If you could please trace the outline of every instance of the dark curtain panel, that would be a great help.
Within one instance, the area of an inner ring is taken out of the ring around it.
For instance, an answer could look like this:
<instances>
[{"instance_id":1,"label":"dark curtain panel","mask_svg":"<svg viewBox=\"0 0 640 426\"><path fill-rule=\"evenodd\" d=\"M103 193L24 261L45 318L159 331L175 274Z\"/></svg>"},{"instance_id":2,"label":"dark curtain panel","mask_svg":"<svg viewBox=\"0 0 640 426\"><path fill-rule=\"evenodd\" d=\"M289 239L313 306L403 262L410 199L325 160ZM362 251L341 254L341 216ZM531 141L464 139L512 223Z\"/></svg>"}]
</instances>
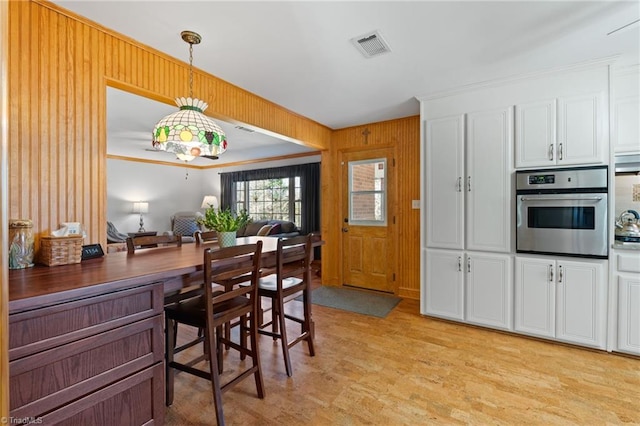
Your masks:
<instances>
[{"instance_id":1,"label":"dark curtain panel","mask_svg":"<svg viewBox=\"0 0 640 426\"><path fill-rule=\"evenodd\" d=\"M220 176L221 188L221 192L220 209L224 210L231 207L234 212L235 208L235 183L233 179L232 173L221 173Z\"/></svg>"},{"instance_id":2,"label":"dark curtain panel","mask_svg":"<svg viewBox=\"0 0 640 426\"><path fill-rule=\"evenodd\" d=\"M222 209L235 206L235 183L241 181L257 180L300 177L301 183L302 197L301 204L302 212L301 235L320 230L320 163L311 163L291 166L225 173L221 173L221 203L220 205Z\"/></svg>"}]
</instances>

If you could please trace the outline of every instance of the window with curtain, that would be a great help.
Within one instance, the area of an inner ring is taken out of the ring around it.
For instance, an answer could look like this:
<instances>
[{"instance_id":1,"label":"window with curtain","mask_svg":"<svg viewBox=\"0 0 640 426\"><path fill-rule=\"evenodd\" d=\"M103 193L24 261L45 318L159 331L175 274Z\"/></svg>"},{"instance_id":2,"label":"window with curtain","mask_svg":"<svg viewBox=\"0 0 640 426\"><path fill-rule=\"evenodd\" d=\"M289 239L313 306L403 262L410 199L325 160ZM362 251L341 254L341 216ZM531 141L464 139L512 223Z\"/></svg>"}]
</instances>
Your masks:
<instances>
[{"instance_id":1,"label":"window with curtain","mask_svg":"<svg viewBox=\"0 0 640 426\"><path fill-rule=\"evenodd\" d=\"M302 201L301 197L300 176L290 178L278 178L242 181L238 181L235 185L236 205L236 212L245 209L253 219L272 219L287 220L295 223L299 229L302 225L302 214L301 209Z\"/></svg>"},{"instance_id":2,"label":"window with curtain","mask_svg":"<svg viewBox=\"0 0 640 426\"><path fill-rule=\"evenodd\" d=\"M246 209L253 219L276 219L289 220L295 223L303 234L320 231L320 162L300 165L225 173L221 173L221 208L230 208L234 211Z\"/></svg>"}]
</instances>

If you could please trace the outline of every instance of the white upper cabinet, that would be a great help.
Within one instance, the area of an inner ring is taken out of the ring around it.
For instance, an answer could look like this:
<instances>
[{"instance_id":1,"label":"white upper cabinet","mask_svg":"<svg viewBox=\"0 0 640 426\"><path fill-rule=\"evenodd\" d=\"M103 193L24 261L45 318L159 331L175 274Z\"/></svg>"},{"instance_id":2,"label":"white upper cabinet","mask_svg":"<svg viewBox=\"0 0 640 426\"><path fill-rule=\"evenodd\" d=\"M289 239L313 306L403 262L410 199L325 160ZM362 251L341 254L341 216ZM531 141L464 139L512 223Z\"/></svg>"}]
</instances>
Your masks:
<instances>
[{"instance_id":1,"label":"white upper cabinet","mask_svg":"<svg viewBox=\"0 0 640 426\"><path fill-rule=\"evenodd\" d=\"M635 66L617 70L612 73L612 106L611 117L612 127L611 131L612 135L612 142L615 153L630 154L636 154L640 152L640 64Z\"/></svg>"},{"instance_id":2,"label":"white upper cabinet","mask_svg":"<svg viewBox=\"0 0 640 426\"><path fill-rule=\"evenodd\" d=\"M467 114L466 163L466 242L465 249L470 250L500 252L509 252L511 247L511 184L513 129L513 108L500 109Z\"/></svg>"},{"instance_id":3,"label":"white upper cabinet","mask_svg":"<svg viewBox=\"0 0 640 426\"><path fill-rule=\"evenodd\" d=\"M428 247L433 247L455 249L463 249L464 241L464 224L463 220L464 202L463 184L464 174L464 114L427 121L425 129L426 148L425 152L426 176L425 184L426 196L426 241Z\"/></svg>"},{"instance_id":4,"label":"white upper cabinet","mask_svg":"<svg viewBox=\"0 0 640 426\"><path fill-rule=\"evenodd\" d=\"M513 139L513 108L505 108L495 110L466 114L466 139L465 134L465 114L426 121L426 199L427 247L503 252L510 252L511 211L510 207L511 177L511 147Z\"/></svg>"},{"instance_id":5,"label":"white upper cabinet","mask_svg":"<svg viewBox=\"0 0 640 426\"><path fill-rule=\"evenodd\" d=\"M546 166L588 164L602 163L604 159L604 129L603 122L606 118L604 107L604 96L601 92L594 94L566 97L516 105L516 168L544 167Z\"/></svg>"},{"instance_id":6,"label":"white upper cabinet","mask_svg":"<svg viewBox=\"0 0 640 426\"><path fill-rule=\"evenodd\" d=\"M515 164L516 168L537 167L541 165L555 165L556 126L556 99L531 103L516 105L515 109L516 113L516 157Z\"/></svg>"}]
</instances>

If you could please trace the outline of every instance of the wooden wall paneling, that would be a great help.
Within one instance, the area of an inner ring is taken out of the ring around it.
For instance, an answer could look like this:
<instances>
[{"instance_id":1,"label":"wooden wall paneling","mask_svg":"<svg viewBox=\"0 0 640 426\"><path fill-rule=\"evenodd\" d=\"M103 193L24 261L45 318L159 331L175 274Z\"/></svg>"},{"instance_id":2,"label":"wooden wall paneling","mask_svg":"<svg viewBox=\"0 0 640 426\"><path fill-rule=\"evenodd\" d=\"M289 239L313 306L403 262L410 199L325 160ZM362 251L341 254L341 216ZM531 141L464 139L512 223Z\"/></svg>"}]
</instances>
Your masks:
<instances>
[{"instance_id":1,"label":"wooden wall paneling","mask_svg":"<svg viewBox=\"0 0 640 426\"><path fill-rule=\"evenodd\" d=\"M9 52L8 39L8 2L2 1L0 5L0 419L8 417L10 413L9 406L9 393L8 389L9 377L8 348L8 188L8 140L8 82Z\"/></svg>"},{"instance_id":2,"label":"wooden wall paneling","mask_svg":"<svg viewBox=\"0 0 640 426\"><path fill-rule=\"evenodd\" d=\"M171 57L98 25L45 0L33 0L8 3L9 50L12 60L9 66L9 138L15 141L9 148L9 217L33 219L37 248L39 237L57 228L63 221L81 221L87 229L87 243L106 243L106 176L106 83L114 80L153 94L153 98L172 103L174 97L188 95L188 63ZM320 149L326 149L329 144L331 130L195 68L194 73L194 94L211 103L207 112L214 117L219 116L271 131Z\"/></svg>"},{"instance_id":3,"label":"wooden wall paneling","mask_svg":"<svg viewBox=\"0 0 640 426\"><path fill-rule=\"evenodd\" d=\"M419 223L420 211L412 208L412 200L420 198L419 178L420 160L419 152L420 132L419 115L406 118L370 124L337 130L332 133L330 153L322 158L323 201L322 229L327 241L323 253L336 253L329 256L323 256L323 284L341 285L341 261L340 256L342 219L340 193L336 183L340 181L340 152L344 150L374 148L381 146L392 146L396 151L397 196L396 219L397 241L397 256L396 285L399 296L415 299L419 299L420 290L419 279L420 264L419 251ZM370 132L366 141L362 133L366 128Z\"/></svg>"}]
</instances>

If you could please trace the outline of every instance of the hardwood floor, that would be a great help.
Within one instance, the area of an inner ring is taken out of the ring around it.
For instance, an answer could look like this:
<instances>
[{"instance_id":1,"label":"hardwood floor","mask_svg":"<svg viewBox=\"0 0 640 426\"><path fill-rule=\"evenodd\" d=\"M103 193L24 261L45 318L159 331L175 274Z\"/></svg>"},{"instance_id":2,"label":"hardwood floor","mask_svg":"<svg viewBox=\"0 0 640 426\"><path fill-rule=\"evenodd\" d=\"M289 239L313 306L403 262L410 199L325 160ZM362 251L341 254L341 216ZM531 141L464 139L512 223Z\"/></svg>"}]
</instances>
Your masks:
<instances>
[{"instance_id":1,"label":"hardwood floor","mask_svg":"<svg viewBox=\"0 0 640 426\"><path fill-rule=\"evenodd\" d=\"M309 357L305 344L292 347L293 377L287 378L279 346L266 336L259 337L266 394L264 400L257 399L254 380L248 379L222 396L227 425L417 425L431 424L522 425L593 425L640 424L640 359L556 344L420 316L418 301L403 300L385 319L371 317L314 305L313 314L316 326L316 357ZM212 425L215 421L210 384L206 380L185 374L177 374L174 405L166 409L166 425ZM238 362L233 350L225 358L225 373ZM293 301L288 304L293 311L300 306L300 302Z\"/></svg>"}]
</instances>

